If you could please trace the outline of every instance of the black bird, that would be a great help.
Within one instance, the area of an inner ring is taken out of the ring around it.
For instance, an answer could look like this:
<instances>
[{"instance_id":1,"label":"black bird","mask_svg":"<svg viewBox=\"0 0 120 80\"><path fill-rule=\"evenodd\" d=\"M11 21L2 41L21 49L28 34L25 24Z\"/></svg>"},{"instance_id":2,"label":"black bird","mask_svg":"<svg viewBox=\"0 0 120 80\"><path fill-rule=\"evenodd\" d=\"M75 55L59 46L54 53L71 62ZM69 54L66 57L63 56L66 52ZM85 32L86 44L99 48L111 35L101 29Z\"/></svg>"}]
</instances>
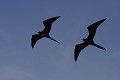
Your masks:
<instances>
[{"instance_id":1,"label":"black bird","mask_svg":"<svg viewBox=\"0 0 120 80\"><path fill-rule=\"evenodd\" d=\"M92 45L97 47L101 49L106 51L107 50L103 47L95 43L94 43L93 39L95 35L97 27L108 18L104 18L106 19L103 19L99 21L94 23L89 26L88 27L89 34L87 38L83 38L82 41L83 39L83 43L75 45L74 56L75 61L76 61L79 55L79 54L81 51L83 49L89 45Z\"/></svg>"},{"instance_id":2,"label":"black bird","mask_svg":"<svg viewBox=\"0 0 120 80\"><path fill-rule=\"evenodd\" d=\"M58 41L54 39L49 36L49 33L51 29L52 23L60 17L61 16L55 16L57 17L50 18L43 21L44 27L45 25L45 29L43 31L39 32L37 33L39 34L34 34L32 35L31 44L32 48L34 48L34 46L38 40L44 37L48 38L60 44L60 42L58 42Z\"/></svg>"}]
</instances>

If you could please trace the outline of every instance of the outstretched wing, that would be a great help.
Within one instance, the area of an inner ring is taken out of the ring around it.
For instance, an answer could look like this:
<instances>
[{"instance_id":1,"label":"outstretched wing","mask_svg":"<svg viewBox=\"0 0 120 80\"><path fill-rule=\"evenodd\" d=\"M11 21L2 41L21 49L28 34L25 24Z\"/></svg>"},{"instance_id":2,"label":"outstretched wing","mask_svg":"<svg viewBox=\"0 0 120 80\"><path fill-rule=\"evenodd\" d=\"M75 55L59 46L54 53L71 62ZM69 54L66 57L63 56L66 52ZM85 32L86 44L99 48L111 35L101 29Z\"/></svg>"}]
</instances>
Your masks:
<instances>
[{"instance_id":1,"label":"outstretched wing","mask_svg":"<svg viewBox=\"0 0 120 80\"><path fill-rule=\"evenodd\" d=\"M83 43L79 44L78 43L75 47L74 53L74 57L75 61L76 61L79 55L79 54L83 48L84 49L87 45L88 46L87 44Z\"/></svg>"},{"instance_id":2,"label":"outstretched wing","mask_svg":"<svg viewBox=\"0 0 120 80\"><path fill-rule=\"evenodd\" d=\"M41 38L43 38L38 35L40 34L35 34L33 35L32 36L31 41L31 45L33 49L37 41Z\"/></svg>"},{"instance_id":3,"label":"outstretched wing","mask_svg":"<svg viewBox=\"0 0 120 80\"><path fill-rule=\"evenodd\" d=\"M95 35L97 27L103 22L108 18L106 18L101 20L97 22L96 22L89 26L88 27L89 34L88 38L89 38L93 39Z\"/></svg>"},{"instance_id":4,"label":"outstretched wing","mask_svg":"<svg viewBox=\"0 0 120 80\"><path fill-rule=\"evenodd\" d=\"M43 21L45 28L43 31L44 32L49 33L51 29L52 24L55 20L59 18L61 16L56 16L58 17L55 17L48 19L44 21Z\"/></svg>"}]
</instances>

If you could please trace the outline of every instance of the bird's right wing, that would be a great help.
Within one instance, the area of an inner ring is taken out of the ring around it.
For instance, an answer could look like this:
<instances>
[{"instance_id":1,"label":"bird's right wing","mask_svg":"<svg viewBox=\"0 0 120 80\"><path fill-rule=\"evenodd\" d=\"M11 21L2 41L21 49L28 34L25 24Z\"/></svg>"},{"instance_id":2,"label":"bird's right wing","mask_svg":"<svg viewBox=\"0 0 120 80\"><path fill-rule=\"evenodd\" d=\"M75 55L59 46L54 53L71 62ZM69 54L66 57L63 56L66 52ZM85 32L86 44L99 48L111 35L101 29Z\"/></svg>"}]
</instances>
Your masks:
<instances>
[{"instance_id":1,"label":"bird's right wing","mask_svg":"<svg viewBox=\"0 0 120 80\"><path fill-rule=\"evenodd\" d=\"M96 31L96 30L100 24L106 20L108 18L104 18L106 19L103 19L94 23L89 26L88 25L89 36L88 37L92 39L94 38Z\"/></svg>"},{"instance_id":2,"label":"bird's right wing","mask_svg":"<svg viewBox=\"0 0 120 80\"><path fill-rule=\"evenodd\" d=\"M35 45L37 41L38 40L42 37L39 36L39 34L34 34L33 36L32 34L31 43L32 48L34 48Z\"/></svg>"},{"instance_id":3,"label":"bird's right wing","mask_svg":"<svg viewBox=\"0 0 120 80\"><path fill-rule=\"evenodd\" d=\"M78 43L75 47L74 53L74 57L75 61L76 61L78 57L80 52L81 52L81 50L88 46L87 44L83 43L79 44Z\"/></svg>"},{"instance_id":4,"label":"bird's right wing","mask_svg":"<svg viewBox=\"0 0 120 80\"><path fill-rule=\"evenodd\" d=\"M57 17L50 18L46 20L43 21L45 28L43 31L47 33L49 33L50 32L52 23L60 17L61 16L55 16Z\"/></svg>"}]
</instances>

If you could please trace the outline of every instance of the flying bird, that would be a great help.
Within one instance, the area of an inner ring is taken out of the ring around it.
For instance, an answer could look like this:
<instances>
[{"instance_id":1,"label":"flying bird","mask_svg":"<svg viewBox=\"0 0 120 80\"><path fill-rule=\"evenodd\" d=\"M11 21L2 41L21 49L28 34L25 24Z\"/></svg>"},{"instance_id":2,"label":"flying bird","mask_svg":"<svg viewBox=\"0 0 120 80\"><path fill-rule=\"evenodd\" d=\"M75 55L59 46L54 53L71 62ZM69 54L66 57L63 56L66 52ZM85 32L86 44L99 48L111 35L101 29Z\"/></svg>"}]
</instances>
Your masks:
<instances>
[{"instance_id":1,"label":"flying bird","mask_svg":"<svg viewBox=\"0 0 120 80\"><path fill-rule=\"evenodd\" d=\"M37 33L39 34L33 34L31 40L31 45L33 49L35 45L38 40L44 37L48 38L60 44L61 43L56 40L50 37L49 33L51 29L52 23L60 17L61 16L55 16L57 17L50 18L43 21L43 23L45 27L43 31L39 32Z\"/></svg>"},{"instance_id":2,"label":"flying bird","mask_svg":"<svg viewBox=\"0 0 120 80\"><path fill-rule=\"evenodd\" d=\"M95 35L96 31L96 30L100 24L104 22L107 18L106 18L104 19L103 19L90 25L89 27L88 25L88 30L89 34L87 38L83 38L82 41L83 39L83 43L79 44L76 44L75 46L74 53L74 57L75 61L76 61L79 55L79 54L81 51L83 49L89 45L92 45L106 51L107 50L103 47L95 43L94 43L93 39Z\"/></svg>"}]
</instances>

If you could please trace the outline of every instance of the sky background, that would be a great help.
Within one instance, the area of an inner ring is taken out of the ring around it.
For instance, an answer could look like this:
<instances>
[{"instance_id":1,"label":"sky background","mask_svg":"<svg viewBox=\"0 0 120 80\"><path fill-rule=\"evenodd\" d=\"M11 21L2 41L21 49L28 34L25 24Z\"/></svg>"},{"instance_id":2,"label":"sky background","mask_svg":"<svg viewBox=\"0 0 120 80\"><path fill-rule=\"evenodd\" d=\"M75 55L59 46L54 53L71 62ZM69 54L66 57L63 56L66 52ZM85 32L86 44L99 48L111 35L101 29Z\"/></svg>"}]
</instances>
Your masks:
<instances>
[{"instance_id":1,"label":"sky background","mask_svg":"<svg viewBox=\"0 0 120 80\"><path fill-rule=\"evenodd\" d=\"M120 80L120 23L120 0L0 0L0 80ZM106 48L108 50L106 51L97 48L93 46L89 46L84 49L80 54L76 63L74 60L74 46L77 44L82 43L81 39L87 37L88 33L87 27L91 24L105 18L109 18L98 27L96 35L94 41L98 44ZM38 31L42 31L44 29L43 20L50 18L56 16L62 16L54 22L51 30L50 35L61 43L61 45L53 41L46 38L40 39L32 50L31 43L31 38L32 34L36 34Z\"/></svg>"}]
</instances>

